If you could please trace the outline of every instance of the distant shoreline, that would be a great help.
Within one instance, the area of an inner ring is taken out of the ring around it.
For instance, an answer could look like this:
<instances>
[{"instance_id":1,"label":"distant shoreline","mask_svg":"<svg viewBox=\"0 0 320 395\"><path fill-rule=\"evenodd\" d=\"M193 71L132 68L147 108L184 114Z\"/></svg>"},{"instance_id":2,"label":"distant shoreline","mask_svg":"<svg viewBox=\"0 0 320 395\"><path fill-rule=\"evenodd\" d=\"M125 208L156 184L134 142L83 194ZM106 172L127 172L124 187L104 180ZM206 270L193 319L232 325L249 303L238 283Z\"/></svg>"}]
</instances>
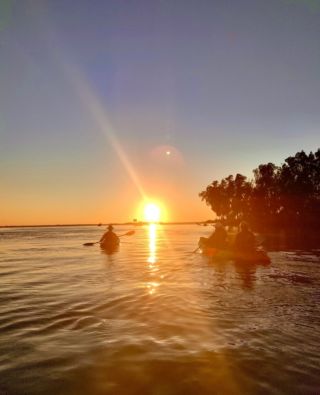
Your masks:
<instances>
[{"instance_id":1,"label":"distant shoreline","mask_svg":"<svg viewBox=\"0 0 320 395\"><path fill-rule=\"evenodd\" d=\"M41 228L50 227L76 227L83 226L98 227L102 227L106 226L111 223L115 226L123 226L128 225L136 227L148 225L151 223L147 222L127 222L123 223L107 222L109 223L93 224L57 224L35 225L0 225L0 228L30 228L37 227ZM186 221L188 222L159 222L155 224L162 225L198 225L196 224L203 226L204 224L208 224L207 221L198 221L190 222Z\"/></svg>"}]
</instances>

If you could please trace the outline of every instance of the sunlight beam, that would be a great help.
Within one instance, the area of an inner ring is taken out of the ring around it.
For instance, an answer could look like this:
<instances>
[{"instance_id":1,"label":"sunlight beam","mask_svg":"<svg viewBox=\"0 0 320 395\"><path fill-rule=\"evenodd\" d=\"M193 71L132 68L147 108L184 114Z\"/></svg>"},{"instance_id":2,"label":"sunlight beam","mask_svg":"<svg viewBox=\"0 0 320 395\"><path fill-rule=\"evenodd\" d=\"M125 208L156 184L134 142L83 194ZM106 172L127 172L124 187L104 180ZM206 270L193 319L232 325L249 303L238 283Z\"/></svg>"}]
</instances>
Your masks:
<instances>
[{"instance_id":1,"label":"sunlight beam","mask_svg":"<svg viewBox=\"0 0 320 395\"><path fill-rule=\"evenodd\" d=\"M77 68L66 62L62 62L65 72L70 79L74 87L85 107L89 112L92 118L108 141L117 155L124 168L138 190L141 196L145 199L147 198L139 178L134 168L127 155L116 136L116 134L110 122L102 105L85 79Z\"/></svg>"}]
</instances>

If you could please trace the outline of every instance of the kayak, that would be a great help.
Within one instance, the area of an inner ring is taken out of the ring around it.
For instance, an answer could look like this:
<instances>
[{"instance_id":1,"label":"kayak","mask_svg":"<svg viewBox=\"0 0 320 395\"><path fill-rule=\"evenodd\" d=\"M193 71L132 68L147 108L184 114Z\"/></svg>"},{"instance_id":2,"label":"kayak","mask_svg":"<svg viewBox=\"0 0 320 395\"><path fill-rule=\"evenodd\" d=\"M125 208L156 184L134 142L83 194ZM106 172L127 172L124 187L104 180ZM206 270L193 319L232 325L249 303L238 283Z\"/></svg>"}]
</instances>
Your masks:
<instances>
[{"instance_id":1,"label":"kayak","mask_svg":"<svg viewBox=\"0 0 320 395\"><path fill-rule=\"evenodd\" d=\"M116 252L119 248L120 243L120 239L118 237L117 239L109 240L106 241L102 243L100 243L100 248L106 252L111 253Z\"/></svg>"},{"instance_id":2,"label":"kayak","mask_svg":"<svg viewBox=\"0 0 320 395\"><path fill-rule=\"evenodd\" d=\"M235 251L230 248L228 249L221 249L212 247L207 244L207 239L203 237L200 237L198 245L203 255L213 258L216 261L221 261L232 260L237 263L250 264L270 264L270 259L266 251L260 248L250 251Z\"/></svg>"}]
</instances>

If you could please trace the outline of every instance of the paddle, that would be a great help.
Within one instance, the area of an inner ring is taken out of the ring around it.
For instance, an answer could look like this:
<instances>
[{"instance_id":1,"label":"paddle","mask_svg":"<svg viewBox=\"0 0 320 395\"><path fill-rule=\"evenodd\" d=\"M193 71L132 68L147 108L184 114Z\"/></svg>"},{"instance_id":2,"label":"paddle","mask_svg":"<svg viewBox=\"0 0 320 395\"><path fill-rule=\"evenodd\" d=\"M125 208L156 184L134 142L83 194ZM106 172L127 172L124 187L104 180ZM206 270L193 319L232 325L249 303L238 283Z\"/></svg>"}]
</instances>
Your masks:
<instances>
[{"instance_id":1,"label":"paddle","mask_svg":"<svg viewBox=\"0 0 320 395\"><path fill-rule=\"evenodd\" d=\"M195 253L200 249L201 249L202 246L203 248L203 245L199 245L202 244L204 240L208 240L206 239L208 238L200 237L198 244L199 244L198 247L194 250L191 252L190 252L191 254Z\"/></svg>"},{"instance_id":2,"label":"paddle","mask_svg":"<svg viewBox=\"0 0 320 395\"><path fill-rule=\"evenodd\" d=\"M135 232L136 231L132 230L130 231L129 231L124 234L118 236L120 239L120 237L133 235ZM92 246L98 243L100 243L100 241L96 241L98 242L92 242L84 243L83 246Z\"/></svg>"}]
</instances>

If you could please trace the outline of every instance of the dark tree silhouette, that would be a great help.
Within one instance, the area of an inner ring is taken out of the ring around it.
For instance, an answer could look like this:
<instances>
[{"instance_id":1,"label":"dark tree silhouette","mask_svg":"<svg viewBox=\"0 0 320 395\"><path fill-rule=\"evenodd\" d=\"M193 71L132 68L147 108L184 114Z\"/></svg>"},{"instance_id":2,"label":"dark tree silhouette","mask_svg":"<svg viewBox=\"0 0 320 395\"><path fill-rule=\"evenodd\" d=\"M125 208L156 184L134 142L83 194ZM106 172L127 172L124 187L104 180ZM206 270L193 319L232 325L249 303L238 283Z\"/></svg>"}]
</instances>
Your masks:
<instances>
[{"instance_id":1,"label":"dark tree silhouette","mask_svg":"<svg viewBox=\"0 0 320 395\"><path fill-rule=\"evenodd\" d=\"M231 175L225 178L220 182L214 181L202 192L199 195L211 208L222 221L234 224L247 217L250 209L250 198L252 191L252 184L245 176L238 174L234 177Z\"/></svg>"},{"instance_id":2,"label":"dark tree silhouette","mask_svg":"<svg viewBox=\"0 0 320 395\"><path fill-rule=\"evenodd\" d=\"M320 220L319 212L320 206L320 149L314 155L311 151L307 156L304 151L299 152L293 157L288 157L285 161L281 168L279 176L279 193L281 204L281 213L282 223L288 226L291 224L296 224L300 226L315 226Z\"/></svg>"},{"instance_id":3,"label":"dark tree silhouette","mask_svg":"<svg viewBox=\"0 0 320 395\"><path fill-rule=\"evenodd\" d=\"M249 222L251 222L255 228L267 228L275 224L276 219L280 211L280 207L281 207L278 194L279 188L279 168L272 163L261 165L256 169L253 170L254 176L254 185L250 207L251 211L250 212Z\"/></svg>"},{"instance_id":4,"label":"dark tree silhouette","mask_svg":"<svg viewBox=\"0 0 320 395\"><path fill-rule=\"evenodd\" d=\"M307 154L303 151L297 153L293 156L288 157L281 166L277 166L272 163L262 164L253 170L254 177L252 181L240 174L235 176L230 175L220 181L215 180L203 191L199 195L211 208L221 220L230 225L238 224L242 220L247 220L256 230L270 230L295 226L303 229L320 228L320 148L314 153Z\"/></svg>"}]
</instances>

